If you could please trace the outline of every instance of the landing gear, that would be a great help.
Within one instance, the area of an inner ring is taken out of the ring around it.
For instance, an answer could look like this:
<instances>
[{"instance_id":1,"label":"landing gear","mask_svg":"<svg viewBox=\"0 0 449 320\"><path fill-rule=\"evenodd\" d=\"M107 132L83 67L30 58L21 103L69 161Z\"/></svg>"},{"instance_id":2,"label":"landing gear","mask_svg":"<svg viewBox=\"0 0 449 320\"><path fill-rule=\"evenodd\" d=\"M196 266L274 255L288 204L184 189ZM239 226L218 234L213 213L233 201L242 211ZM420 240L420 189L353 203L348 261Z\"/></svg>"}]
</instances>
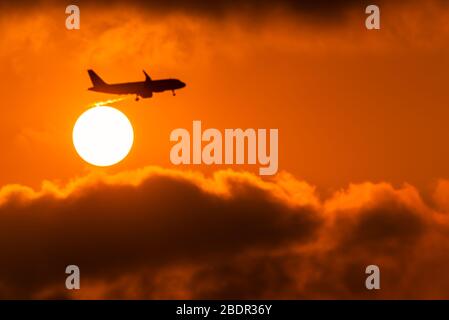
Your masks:
<instances>
[{"instance_id":1,"label":"landing gear","mask_svg":"<svg viewBox=\"0 0 449 320\"><path fill-rule=\"evenodd\" d=\"M135 101L139 101L140 97L139 99L139 96L136 96Z\"/></svg>"},{"instance_id":2,"label":"landing gear","mask_svg":"<svg viewBox=\"0 0 449 320\"><path fill-rule=\"evenodd\" d=\"M174 96L176 96L175 90L172 90L173 97Z\"/></svg>"}]
</instances>

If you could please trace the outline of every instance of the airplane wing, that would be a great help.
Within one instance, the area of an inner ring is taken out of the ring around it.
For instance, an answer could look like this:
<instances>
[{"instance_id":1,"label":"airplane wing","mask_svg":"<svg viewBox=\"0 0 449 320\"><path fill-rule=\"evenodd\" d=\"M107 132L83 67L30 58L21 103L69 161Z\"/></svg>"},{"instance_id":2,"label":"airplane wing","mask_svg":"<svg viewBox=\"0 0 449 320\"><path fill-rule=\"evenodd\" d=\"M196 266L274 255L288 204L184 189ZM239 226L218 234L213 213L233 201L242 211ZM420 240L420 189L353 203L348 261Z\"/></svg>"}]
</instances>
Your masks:
<instances>
[{"instance_id":1,"label":"airplane wing","mask_svg":"<svg viewBox=\"0 0 449 320\"><path fill-rule=\"evenodd\" d=\"M145 76L145 81L147 82L151 82L152 81L151 77L147 74L145 70L143 70L143 72Z\"/></svg>"}]
</instances>

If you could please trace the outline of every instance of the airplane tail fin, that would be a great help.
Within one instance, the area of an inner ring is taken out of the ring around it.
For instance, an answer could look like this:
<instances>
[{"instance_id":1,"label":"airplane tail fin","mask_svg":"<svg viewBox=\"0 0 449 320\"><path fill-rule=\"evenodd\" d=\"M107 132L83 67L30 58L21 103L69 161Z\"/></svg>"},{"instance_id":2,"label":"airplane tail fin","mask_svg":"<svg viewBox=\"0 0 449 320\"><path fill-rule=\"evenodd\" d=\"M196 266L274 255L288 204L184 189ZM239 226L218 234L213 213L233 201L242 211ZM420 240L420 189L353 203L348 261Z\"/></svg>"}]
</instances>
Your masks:
<instances>
[{"instance_id":1,"label":"airplane tail fin","mask_svg":"<svg viewBox=\"0 0 449 320\"><path fill-rule=\"evenodd\" d=\"M90 79L94 87L106 85L106 83L91 69L89 69L88 72Z\"/></svg>"}]
</instances>

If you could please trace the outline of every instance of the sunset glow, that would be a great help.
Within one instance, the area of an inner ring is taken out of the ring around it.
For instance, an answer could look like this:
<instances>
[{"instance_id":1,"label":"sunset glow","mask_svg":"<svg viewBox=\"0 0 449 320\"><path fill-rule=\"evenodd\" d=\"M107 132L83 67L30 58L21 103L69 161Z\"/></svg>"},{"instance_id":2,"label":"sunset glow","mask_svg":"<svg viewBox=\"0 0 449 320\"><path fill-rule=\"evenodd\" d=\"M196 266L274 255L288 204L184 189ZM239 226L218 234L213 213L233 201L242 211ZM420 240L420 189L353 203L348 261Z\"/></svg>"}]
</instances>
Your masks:
<instances>
[{"instance_id":1,"label":"sunset glow","mask_svg":"<svg viewBox=\"0 0 449 320\"><path fill-rule=\"evenodd\" d=\"M379 28L367 29L367 2L351 0L319 1L263 0L79 1L79 28L66 28L67 3L57 0L0 2L0 53L1 87L0 145L2 149L0 171L0 298L224 299L368 299L449 298L449 171L449 95L447 75L449 70L449 6L439 0L375 1L380 10ZM64 284L64 270L69 264L80 266L81 289L68 290ZM366 289L367 266L379 266L380 288Z\"/></svg>"}]
</instances>

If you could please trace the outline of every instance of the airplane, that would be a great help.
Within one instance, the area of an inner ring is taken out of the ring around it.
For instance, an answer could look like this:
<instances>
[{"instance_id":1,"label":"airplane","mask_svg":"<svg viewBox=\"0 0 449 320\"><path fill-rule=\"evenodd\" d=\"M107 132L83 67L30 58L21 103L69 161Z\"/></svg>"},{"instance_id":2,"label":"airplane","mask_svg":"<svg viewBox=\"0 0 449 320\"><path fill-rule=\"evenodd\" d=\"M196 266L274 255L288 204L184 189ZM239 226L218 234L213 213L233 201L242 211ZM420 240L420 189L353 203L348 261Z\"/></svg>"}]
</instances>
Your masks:
<instances>
[{"instance_id":1,"label":"airplane","mask_svg":"<svg viewBox=\"0 0 449 320\"><path fill-rule=\"evenodd\" d=\"M112 84L108 84L101 79L92 69L88 69L88 73L93 86L87 90L98 92L116 94L136 94L136 101L139 101L139 98L151 98L155 92L161 92L171 90L175 97L175 90L183 88L187 85L178 79L168 79L152 80L150 76L143 70L145 77L145 81L137 82L132 82Z\"/></svg>"}]
</instances>

